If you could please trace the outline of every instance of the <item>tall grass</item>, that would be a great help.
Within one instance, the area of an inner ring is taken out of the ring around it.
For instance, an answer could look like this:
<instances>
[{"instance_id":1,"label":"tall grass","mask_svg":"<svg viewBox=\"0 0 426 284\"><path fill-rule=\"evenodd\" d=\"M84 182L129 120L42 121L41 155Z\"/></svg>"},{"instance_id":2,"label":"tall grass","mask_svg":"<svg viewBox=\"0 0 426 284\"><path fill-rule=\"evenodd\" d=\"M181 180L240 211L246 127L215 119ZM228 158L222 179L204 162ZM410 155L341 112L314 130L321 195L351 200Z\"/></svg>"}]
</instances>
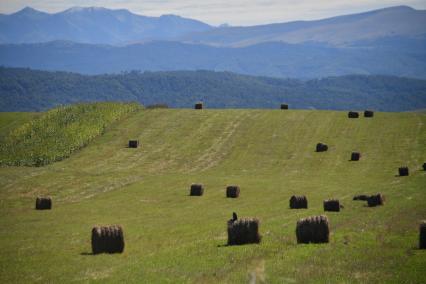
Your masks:
<instances>
[{"instance_id":1,"label":"tall grass","mask_svg":"<svg viewBox=\"0 0 426 284\"><path fill-rule=\"evenodd\" d=\"M94 138L103 133L107 126L139 108L138 104L129 104L105 102L107 103L79 104L70 106L58 107L47 112L37 119L31 121L26 123L9 133L0 147L0 165L17 166L42 166L69 157L71 153L85 146Z\"/></svg>"}]
</instances>

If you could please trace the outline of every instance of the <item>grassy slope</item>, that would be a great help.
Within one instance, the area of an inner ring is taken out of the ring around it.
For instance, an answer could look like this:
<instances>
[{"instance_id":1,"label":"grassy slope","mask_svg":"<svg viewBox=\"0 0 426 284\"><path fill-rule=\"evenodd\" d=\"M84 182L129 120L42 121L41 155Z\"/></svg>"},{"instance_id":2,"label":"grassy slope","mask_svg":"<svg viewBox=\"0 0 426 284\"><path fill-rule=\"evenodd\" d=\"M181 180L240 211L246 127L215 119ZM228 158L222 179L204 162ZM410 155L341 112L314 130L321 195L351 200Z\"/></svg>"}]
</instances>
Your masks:
<instances>
[{"instance_id":1,"label":"grassy slope","mask_svg":"<svg viewBox=\"0 0 426 284\"><path fill-rule=\"evenodd\" d=\"M213 110L144 110L118 123L84 149L76 153L69 159L41 168L0 168L0 282L60 282L78 280L91 280L141 282L245 282L254 275L270 283L301 282L405 282L418 283L426 281L426 252L415 249L418 241L418 220L426 218L425 197L426 173L419 170L426 157L426 115L418 113L377 113L374 119L347 119L345 112L308 111ZM298 218L322 213L322 200L330 197L340 198L346 208L340 213L327 213L331 223L331 243L324 245L296 245L295 225ZM122 223L125 231L126 249L122 255L90 256L90 230L94 224ZM263 241L260 245L226 247L226 220L230 218L233 210L241 216L256 216L260 218ZM388 197L385 207L365 208L364 203L351 201L353 194L382 192ZM33 209L36 194L51 194L55 200L51 212L38 212ZM309 210L288 210L288 198L295 193L308 195ZM205 197L188 197L188 187L191 182L203 182L206 187ZM226 184L240 184L242 191L240 199L230 200L224 197ZM408 165L412 171L411 177L395 177L399 165ZM319 141L327 142L331 149L326 153L314 153L314 146ZM140 138L141 149L129 149L125 147L129 138ZM363 154L361 162L348 162L352 150L360 150Z\"/></svg>"},{"instance_id":2,"label":"grassy slope","mask_svg":"<svg viewBox=\"0 0 426 284\"><path fill-rule=\"evenodd\" d=\"M82 148L97 136L103 133L110 124L118 120L139 108L139 104L129 104L105 102L106 103L79 104L55 108L44 113L35 119L23 124L7 134L0 145L0 165L27 166L39 166L44 165L67 158L75 151Z\"/></svg>"},{"instance_id":3,"label":"grassy slope","mask_svg":"<svg viewBox=\"0 0 426 284\"><path fill-rule=\"evenodd\" d=\"M4 141L5 137L13 130L17 128L31 120L40 116L41 113L32 113L26 112L28 113L12 112L4 112L0 114L0 141Z\"/></svg>"}]
</instances>

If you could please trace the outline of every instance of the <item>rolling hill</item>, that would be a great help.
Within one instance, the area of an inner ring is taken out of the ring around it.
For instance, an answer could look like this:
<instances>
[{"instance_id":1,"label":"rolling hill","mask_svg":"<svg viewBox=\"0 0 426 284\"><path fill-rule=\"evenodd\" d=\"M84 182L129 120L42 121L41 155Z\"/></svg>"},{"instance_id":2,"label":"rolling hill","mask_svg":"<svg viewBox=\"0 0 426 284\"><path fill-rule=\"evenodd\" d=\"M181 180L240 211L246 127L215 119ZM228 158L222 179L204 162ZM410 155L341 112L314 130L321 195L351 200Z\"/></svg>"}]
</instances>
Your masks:
<instances>
[{"instance_id":1,"label":"rolling hill","mask_svg":"<svg viewBox=\"0 0 426 284\"><path fill-rule=\"evenodd\" d=\"M24 69L0 68L0 111L42 111L58 105L66 105L79 102L112 101L130 102L135 101L145 105L166 104L171 107L184 108L191 108L196 101L202 100L208 108L278 108L282 102L290 104L290 108L307 109L329 109L342 110L371 108L382 111L406 111L426 108L426 81L413 79L383 76L354 76L332 77L319 80L276 79L272 78L247 76L224 72L198 71L152 72L141 73L137 72L109 75L86 76L74 73L58 72L49 72Z\"/></svg>"},{"instance_id":2,"label":"rolling hill","mask_svg":"<svg viewBox=\"0 0 426 284\"><path fill-rule=\"evenodd\" d=\"M255 279L273 283L315 283L390 282L421 283L426 277L424 267L426 263L425 252L418 249L418 222L426 216L424 187L426 175L420 168L426 156L426 115L419 113L375 113L374 118L347 119L346 112L279 110L155 110L141 110L111 126L107 131L68 159L43 167L0 167L0 225L2 229L0 236L0 279L1 283L44 282L165 282L240 283ZM126 246L123 254L92 256L90 252L90 232L93 225L118 224L123 225ZM226 246L226 222L234 211L241 217L254 216L260 218L262 241L259 245ZM331 221L330 243L302 245L296 243L295 233L296 221L300 218L325 213ZM351 198L356 194L372 194L378 192L386 195L386 205L372 208ZM289 210L288 201L292 194L305 194L309 201L309 209ZM50 195L53 199L53 210L34 211L34 202L37 195ZM339 213L323 212L322 201L328 198L339 198L345 208ZM207 188L203 197L188 197L189 184L200 181ZM241 196L236 199L225 199L225 185L236 184L241 185ZM330 145L328 153L314 153L315 145L319 140ZM410 177L397 177L397 167L408 164ZM348 162L351 150L363 153L360 162ZM139 139L141 147L137 149L126 148L128 139ZM4 117L21 119L22 113L0 113L0 122Z\"/></svg>"}]
</instances>

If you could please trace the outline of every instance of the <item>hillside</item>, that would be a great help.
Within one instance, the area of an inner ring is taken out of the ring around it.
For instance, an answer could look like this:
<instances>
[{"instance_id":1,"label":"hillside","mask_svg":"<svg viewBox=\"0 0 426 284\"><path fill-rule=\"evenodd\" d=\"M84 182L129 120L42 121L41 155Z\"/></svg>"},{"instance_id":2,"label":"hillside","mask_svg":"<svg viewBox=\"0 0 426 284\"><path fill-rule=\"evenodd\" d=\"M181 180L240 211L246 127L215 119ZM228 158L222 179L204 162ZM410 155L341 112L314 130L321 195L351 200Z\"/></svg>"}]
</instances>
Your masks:
<instances>
[{"instance_id":1,"label":"hillside","mask_svg":"<svg viewBox=\"0 0 426 284\"><path fill-rule=\"evenodd\" d=\"M189 33L206 31L212 28L208 25L196 20L188 19L173 15L164 15L160 17L150 17L134 14L127 10L123 9L113 10L100 7L74 7L61 12L52 14L40 11L27 7L17 12L9 15L0 14L0 43L29 43L44 42L56 40L65 40L95 44L122 44L142 41L147 40L168 40L185 35Z\"/></svg>"},{"instance_id":2,"label":"hillside","mask_svg":"<svg viewBox=\"0 0 426 284\"><path fill-rule=\"evenodd\" d=\"M304 81L292 79L279 79L247 76L224 72L198 71L154 72L139 73L135 72L111 75L86 76L74 73L38 71L25 69L0 68L0 111L42 111L58 105L66 105L79 102L110 101L136 101L144 105L164 103L171 107L182 108L191 108L196 101L202 100L208 108L278 108L281 103L289 103L291 108L306 109L337 109L344 110L369 108L382 111L406 111L426 108L426 81L413 79L384 76L346 76Z\"/></svg>"},{"instance_id":3,"label":"hillside","mask_svg":"<svg viewBox=\"0 0 426 284\"><path fill-rule=\"evenodd\" d=\"M367 75L391 75L426 79L426 39L422 38L409 39L394 36L376 40L367 40L358 42L350 47L334 47L329 45L308 43L304 44L291 44L274 42L262 43L240 48L226 47L216 47L208 45L165 41L157 41L124 46L94 45L60 41L34 44L8 44L0 45L0 65L8 67L21 67L53 71L67 71L88 74L116 73L129 70L152 71L201 70L228 71L242 74L288 78L322 78L330 76L336 76L356 74Z\"/></svg>"},{"instance_id":4,"label":"hillside","mask_svg":"<svg viewBox=\"0 0 426 284\"><path fill-rule=\"evenodd\" d=\"M18 127L11 129L11 125L15 123L9 123L9 129L3 128L1 129L8 132L1 141L0 148L0 166L10 165L17 166L42 166L68 157L74 152L84 147L96 137L104 133L105 129L115 122L128 115L140 107L136 104L98 103L96 104L85 104L60 107L49 111L33 119L28 121L25 115L17 123ZM9 116L5 115L5 120L11 120Z\"/></svg>"},{"instance_id":5,"label":"hillside","mask_svg":"<svg viewBox=\"0 0 426 284\"><path fill-rule=\"evenodd\" d=\"M407 6L396 6L357 14L345 15L324 19L312 21L298 21L286 23L281 23L244 27L231 27L219 28L193 34L186 36L188 42L207 44L217 46L232 46L237 47L269 42L304 43L324 43L333 46L350 46L357 42L369 40L377 40L389 37L416 38L420 37L424 38L426 33L426 10L416 10Z\"/></svg>"},{"instance_id":6,"label":"hillside","mask_svg":"<svg viewBox=\"0 0 426 284\"><path fill-rule=\"evenodd\" d=\"M346 112L278 110L139 110L115 124L80 151L76 152L68 159L43 167L0 167L0 225L3 229L0 235L0 279L1 283L52 282L90 282L95 281L137 283L141 281L152 283L243 283L255 278L270 283L339 283L370 282L422 283L426 277L424 268L426 264L425 252L418 249L418 222L426 216L424 184L426 173L420 169L426 157L426 115L419 113L376 113L374 118L347 119ZM340 213L327 212L331 226L330 244L296 245L295 231L296 221L300 218L323 213L322 200L338 197L345 207ZM90 232L93 225L120 224L124 227L126 246L123 254L92 256L90 252ZM260 245L226 246L226 222L235 210L240 217L256 216L261 220L260 232L264 236ZM351 199L356 194L372 194L378 192L386 195L386 205L372 208ZM40 194L53 196L53 210L40 212L33 209L35 197ZM292 194L305 194L309 201L309 209L289 210L288 200ZM188 197L189 184L200 181L207 188L203 197ZM236 184L241 185L241 196L237 199L225 199L225 185ZM314 153L315 145L319 140L331 146L326 153ZM408 164L410 177L397 177L397 167ZM125 148L127 141L134 138L140 139L141 147L137 149ZM360 162L348 162L351 151L360 151L362 155ZM0 121L13 115L0 112Z\"/></svg>"}]
</instances>

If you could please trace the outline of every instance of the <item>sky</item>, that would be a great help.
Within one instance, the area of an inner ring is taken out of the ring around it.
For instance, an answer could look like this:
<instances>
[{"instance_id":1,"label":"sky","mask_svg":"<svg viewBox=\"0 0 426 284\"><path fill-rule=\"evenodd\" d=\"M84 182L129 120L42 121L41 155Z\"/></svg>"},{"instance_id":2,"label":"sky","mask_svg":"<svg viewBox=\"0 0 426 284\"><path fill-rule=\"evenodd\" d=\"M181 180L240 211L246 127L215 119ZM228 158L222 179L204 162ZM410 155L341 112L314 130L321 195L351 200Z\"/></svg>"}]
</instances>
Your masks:
<instances>
[{"instance_id":1,"label":"sky","mask_svg":"<svg viewBox=\"0 0 426 284\"><path fill-rule=\"evenodd\" d=\"M404 1L396 0L275 0L0 0L0 13L9 14L17 11L27 6L43 11L52 13L61 11L75 6L88 7L95 6L116 9L127 9L134 13L149 16L159 16L165 14L173 14L202 21L212 25L229 24L235 26L243 26L300 20L309 20L325 18L338 15L357 13L391 6L406 5L418 9L426 10L426 0L410 0Z\"/></svg>"}]
</instances>

